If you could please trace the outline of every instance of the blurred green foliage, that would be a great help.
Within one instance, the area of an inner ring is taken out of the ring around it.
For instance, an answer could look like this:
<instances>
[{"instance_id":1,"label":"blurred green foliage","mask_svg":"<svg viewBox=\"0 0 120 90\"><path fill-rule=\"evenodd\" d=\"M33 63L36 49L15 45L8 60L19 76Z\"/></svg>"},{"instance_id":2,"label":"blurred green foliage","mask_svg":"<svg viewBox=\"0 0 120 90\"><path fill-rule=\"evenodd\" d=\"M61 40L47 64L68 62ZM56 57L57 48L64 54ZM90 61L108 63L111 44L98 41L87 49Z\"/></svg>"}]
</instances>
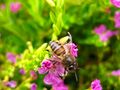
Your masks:
<instances>
[{"instance_id":1,"label":"blurred green foliage","mask_svg":"<svg viewBox=\"0 0 120 90\"><path fill-rule=\"evenodd\" d=\"M5 4L5 10L0 9L0 73L1 71L0 78L0 90L9 90L10 88L5 87L2 84L2 80L6 79L7 76L9 79L13 79L18 81L18 87L14 90L25 90L29 89L30 83L35 81L38 85L38 90L43 90L45 87L49 89L51 87L44 85L43 80L43 75L38 75L38 80L32 80L28 78L30 74L24 75L26 76L17 75L19 68L24 67L28 74L33 69L37 71L38 68L43 59L48 58L50 55L46 48L49 41L58 39L64 36L66 36L68 31L72 34L73 40L77 45L79 49L79 54L77 60L80 68L77 73L78 77L79 77L79 81L75 81L74 74L70 74L66 77L65 82L69 87L70 90L84 90L90 87L91 81L97 78L99 78L103 87L103 90L120 90L120 78L116 77L110 75L111 71L120 68L120 35L112 37L108 42L104 43L100 41L98 36L93 31L95 27L101 24L105 24L110 30L117 30L114 26L114 13L120 10L111 5L110 0L19 0L22 5L21 10L16 13L12 13L10 10L10 3L16 0L1 0L0 5ZM17 61L17 65L15 66L11 65L8 61L6 57L6 52L12 52L16 54L21 54L21 59ZM70 79L73 82L69 82Z\"/></svg>"}]
</instances>

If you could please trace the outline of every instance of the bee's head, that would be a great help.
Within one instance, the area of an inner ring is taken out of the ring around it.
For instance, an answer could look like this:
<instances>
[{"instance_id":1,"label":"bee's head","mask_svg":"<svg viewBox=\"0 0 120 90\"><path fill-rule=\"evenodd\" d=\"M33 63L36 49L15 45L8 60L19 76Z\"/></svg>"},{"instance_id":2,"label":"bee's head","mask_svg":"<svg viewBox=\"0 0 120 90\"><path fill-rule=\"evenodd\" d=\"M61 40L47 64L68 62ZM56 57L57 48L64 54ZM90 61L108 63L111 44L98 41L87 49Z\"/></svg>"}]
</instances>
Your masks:
<instances>
[{"instance_id":1,"label":"bee's head","mask_svg":"<svg viewBox=\"0 0 120 90\"><path fill-rule=\"evenodd\" d=\"M69 56L66 56L64 61L64 65L65 65L67 71L69 72L73 72L77 70L78 68L77 62L76 61L73 57Z\"/></svg>"}]
</instances>

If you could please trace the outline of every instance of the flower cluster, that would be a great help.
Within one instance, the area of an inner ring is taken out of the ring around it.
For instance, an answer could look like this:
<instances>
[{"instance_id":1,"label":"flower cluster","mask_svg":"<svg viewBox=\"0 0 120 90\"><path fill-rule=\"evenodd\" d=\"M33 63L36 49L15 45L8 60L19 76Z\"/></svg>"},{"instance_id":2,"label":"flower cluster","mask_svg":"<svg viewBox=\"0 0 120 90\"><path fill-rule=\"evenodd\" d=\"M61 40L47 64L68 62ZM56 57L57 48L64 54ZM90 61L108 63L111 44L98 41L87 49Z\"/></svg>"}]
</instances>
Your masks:
<instances>
[{"instance_id":1,"label":"flower cluster","mask_svg":"<svg viewBox=\"0 0 120 90\"><path fill-rule=\"evenodd\" d=\"M64 80L60 77L63 77L67 72L64 66L61 61L62 61L60 58L55 55L54 55L52 56L51 57L51 58L44 60L43 61L41 64L41 67L39 68L38 69L39 74L46 74L46 76L44 78L44 83L48 85L52 85L53 90L68 90L68 87L64 84ZM73 43L68 43L67 42L66 47L69 47L69 51L70 53L73 57L77 57L77 50L78 52L77 46Z\"/></svg>"},{"instance_id":2,"label":"flower cluster","mask_svg":"<svg viewBox=\"0 0 120 90\"><path fill-rule=\"evenodd\" d=\"M120 69L118 70L111 71L113 72L111 74L114 76L120 76Z\"/></svg>"},{"instance_id":3,"label":"flower cluster","mask_svg":"<svg viewBox=\"0 0 120 90\"><path fill-rule=\"evenodd\" d=\"M103 24L101 24L101 25L95 28L94 31L97 35L99 35L100 40L103 42L105 42L109 40L109 38L113 36L118 34L118 31L115 31L107 30L106 26Z\"/></svg>"},{"instance_id":4,"label":"flower cluster","mask_svg":"<svg viewBox=\"0 0 120 90\"><path fill-rule=\"evenodd\" d=\"M110 1L115 7L120 8L120 0L110 0Z\"/></svg>"},{"instance_id":5,"label":"flower cluster","mask_svg":"<svg viewBox=\"0 0 120 90\"><path fill-rule=\"evenodd\" d=\"M60 89L62 90L67 90L67 89L67 87L65 86L63 81L60 76L63 76L65 71L65 70L61 63L59 62L55 62L51 60L44 60L42 63L41 67L38 69L39 74L47 74L44 79L44 83L48 85L53 85L51 86L55 89L53 90L58 90L58 85L59 87L60 88L66 88L66 89Z\"/></svg>"},{"instance_id":6,"label":"flower cluster","mask_svg":"<svg viewBox=\"0 0 120 90\"><path fill-rule=\"evenodd\" d=\"M97 80L92 81L91 86L91 90L102 90L102 87L100 83L100 80L96 79Z\"/></svg>"}]
</instances>

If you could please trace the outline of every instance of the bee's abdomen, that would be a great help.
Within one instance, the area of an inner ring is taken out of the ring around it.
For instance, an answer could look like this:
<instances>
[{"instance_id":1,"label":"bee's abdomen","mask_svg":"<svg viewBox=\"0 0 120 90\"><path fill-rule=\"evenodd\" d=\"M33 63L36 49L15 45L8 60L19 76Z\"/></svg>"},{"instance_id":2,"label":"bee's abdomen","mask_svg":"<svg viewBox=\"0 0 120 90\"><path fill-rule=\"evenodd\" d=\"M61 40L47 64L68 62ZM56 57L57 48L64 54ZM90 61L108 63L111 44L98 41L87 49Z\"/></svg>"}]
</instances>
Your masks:
<instances>
[{"instance_id":1,"label":"bee's abdomen","mask_svg":"<svg viewBox=\"0 0 120 90\"><path fill-rule=\"evenodd\" d=\"M59 42L51 41L50 44L52 50L56 55L60 55L65 53L65 49L64 48Z\"/></svg>"}]
</instances>

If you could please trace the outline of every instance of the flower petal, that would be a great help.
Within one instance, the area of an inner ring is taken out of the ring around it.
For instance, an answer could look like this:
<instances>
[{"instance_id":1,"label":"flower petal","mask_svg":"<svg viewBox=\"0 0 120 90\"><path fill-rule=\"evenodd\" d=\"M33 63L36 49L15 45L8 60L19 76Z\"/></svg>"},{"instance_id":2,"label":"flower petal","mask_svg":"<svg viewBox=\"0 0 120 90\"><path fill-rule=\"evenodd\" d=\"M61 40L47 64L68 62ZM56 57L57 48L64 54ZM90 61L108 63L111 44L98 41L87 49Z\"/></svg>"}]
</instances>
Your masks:
<instances>
[{"instance_id":1,"label":"flower petal","mask_svg":"<svg viewBox=\"0 0 120 90\"><path fill-rule=\"evenodd\" d=\"M53 74L55 73L48 73L44 78L44 83L48 85L54 85L62 82L62 79L59 77L55 75Z\"/></svg>"},{"instance_id":2,"label":"flower petal","mask_svg":"<svg viewBox=\"0 0 120 90\"><path fill-rule=\"evenodd\" d=\"M53 90L68 90L68 88L65 84L64 86L64 82L62 82L58 84L52 86Z\"/></svg>"},{"instance_id":3,"label":"flower petal","mask_svg":"<svg viewBox=\"0 0 120 90\"><path fill-rule=\"evenodd\" d=\"M91 83L91 89L94 90L102 90L102 87L100 83L100 80L97 79L95 80Z\"/></svg>"},{"instance_id":4,"label":"flower petal","mask_svg":"<svg viewBox=\"0 0 120 90\"><path fill-rule=\"evenodd\" d=\"M99 35L103 34L106 30L106 26L103 24L100 25L94 29L94 32Z\"/></svg>"},{"instance_id":5,"label":"flower petal","mask_svg":"<svg viewBox=\"0 0 120 90\"><path fill-rule=\"evenodd\" d=\"M11 12L16 13L20 10L22 5L21 4L20 2L12 2L10 6L10 8Z\"/></svg>"},{"instance_id":6,"label":"flower petal","mask_svg":"<svg viewBox=\"0 0 120 90\"><path fill-rule=\"evenodd\" d=\"M32 83L31 86L31 88L29 89L33 90L37 90L37 84L36 83Z\"/></svg>"},{"instance_id":7,"label":"flower petal","mask_svg":"<svg viewBox=\"0 0 120 90\"><path fill-rule=\"evenodd\" d=\"M7 59L12 63L16 63L16 57L13 53L9 52L6 54Z\"/></svg>"},{"instance_id":8,"label":"flower petal","mask_svg":"<svg viewBox=\"0 0 120 90\"><path fill-rule=\"evenodd\" d=\"M61 63L57 63L56 65L56 69L54 73L55 73L60 76L63 76L65 71L65 69Z\"/></svg>"},{"instance_id":9,"label":"flower petal","mask_svg":"<svg viewBox=\"0 0 120 90\"><path fill-rule=\"evenodd\" d=\"M44 67L40 67L39 69L38 67L38 73L40 74L44 74L48 72L48 69Z\"/></svg>"},{"instance_id":10,"label":"flower petal","mask_svg":"<svg viewBox=\"0 0 120 90\"><path fill-rule=\"evenodd\" d=\"M110 0L112 4L118 8L120 8L120 0Z\"/></svg>"},{"instance_id":11,"label":"flower petal","mask_svg":"<svg viewBox=\"0 0 120 90\"><path fill-rule=\"evenodd\" d=\"M73 57L77 57L78 53L78 48L77 47L74 43L70 43L70 52Z\"/></svg>"},{"instance_id":12,"label":"flower petal","mask_svg":"<svg viewBox=\"0 0 120 90\"><path fill-rule=\"evenodd\" d=\"M17 84L16 81L12 81L14 80L8 82L7 81L5 85L12 88L15 88Z\"/></svg>"}]
</instances>

